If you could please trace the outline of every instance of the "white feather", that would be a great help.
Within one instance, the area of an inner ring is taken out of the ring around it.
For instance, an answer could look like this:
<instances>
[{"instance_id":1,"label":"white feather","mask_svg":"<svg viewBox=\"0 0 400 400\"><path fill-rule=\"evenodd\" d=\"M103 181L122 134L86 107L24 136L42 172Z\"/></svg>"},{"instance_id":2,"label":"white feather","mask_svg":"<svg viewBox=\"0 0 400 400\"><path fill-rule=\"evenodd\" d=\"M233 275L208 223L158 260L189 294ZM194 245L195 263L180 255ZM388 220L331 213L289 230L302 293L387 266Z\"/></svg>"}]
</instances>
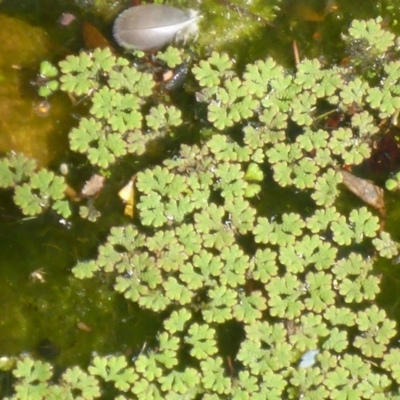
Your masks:
<instances>
[{"instance_id":1,"label":"white feather","mask_svg":"<svg viewBox=\"0 0 400 400\"><path fill-rule=\"evenodd\" d=\"M182 10L171 6L160 4L148 4L130 8L119 15L114 23L113 32L115 38L119 45L126 48L147 51L157 50L174 40L181 40L186 41L189 37L197 35L198 29L197 22L200 16L198 12L194 10Z\"/></svg>"}]
</instances>

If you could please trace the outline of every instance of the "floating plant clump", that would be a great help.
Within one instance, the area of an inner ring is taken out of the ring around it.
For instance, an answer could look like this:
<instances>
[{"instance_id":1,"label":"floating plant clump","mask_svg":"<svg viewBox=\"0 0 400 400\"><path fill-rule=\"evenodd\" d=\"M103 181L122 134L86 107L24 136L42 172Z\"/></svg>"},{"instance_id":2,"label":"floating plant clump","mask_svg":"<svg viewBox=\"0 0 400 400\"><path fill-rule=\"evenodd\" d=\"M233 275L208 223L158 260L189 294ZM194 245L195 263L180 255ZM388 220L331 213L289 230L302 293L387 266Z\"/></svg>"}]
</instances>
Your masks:
<instances>
[{"instance_id":1,"label":"floating plant clump","mask_svg":"<svg viewBox=\"0 0 400 400\"><path fill-rule=\"evenodd\" d=\"M195 125L203 140L188 140L158 163L137 170L126 168L128 184L120 193L132 209L125 224L112 227L94 259L78 261L71 271L78 280L108 275L107 284L131 302L152 313L160 313L165 318L152 347L130 356L95 355L87 368L73 366L53 377L51 365L27 356L14 361L15 400L33 392L37 398L73 398L78 395L89 399L102 398L102 388L111 386L116 399L350 399L398 399L400 351L396 324L376 302L382 286L379 264L398 256L399 246L383 228L376 212L360 202L345 208L340 197L344 189L342 168L359 165L371 155L371 148L382 127L399 108L400 60L386 64L379 81L342 66L325 67L317 60L303 60L292 73L269 58L247 65L239 75L227 53L214 52L191 67L197 99L203 111L203 119L170 103L171 98L154 101L157 84L152 73L135 68L124 57L116 57L107 49L99 49L62 60L58 73L51 69L44 85L57 81L61 90L88 103L88 115L82 117L70 133L70 148L86 157L93 168L108 169L108 182L114 180L113 169L123 157L139 160L145 154L152 139L173 137L181 126ZM50 194L50 206L58 205L62 183L42 172L28 178L34 169L22 157L0 162L0 187L27 187L17 198L29 199ZM396 38L382 28L380 19L353 23L348 40L366 39L366 50L382 56L396 51ZM169 64L182 64L169 49L159 56ZM343 118L334 127L328 116L339 112Z\"/></svg>"},{"instance_id":2,"label":"floating plant clump","mask_svg":"<svg viewBox=\"0 0 400 400\"><path fill-rule=\"evenodd\" d=\"M181 41L185 41L191 37L197 35L198 29L198 20L200 16L198 11L192 10L185 11L168 5L160 4L148 4L130 8L119 15L114 23L113 32L116 41L124 48L146 51L153 51L161 48L174 40Z\"/></svg>"}]
</instances>

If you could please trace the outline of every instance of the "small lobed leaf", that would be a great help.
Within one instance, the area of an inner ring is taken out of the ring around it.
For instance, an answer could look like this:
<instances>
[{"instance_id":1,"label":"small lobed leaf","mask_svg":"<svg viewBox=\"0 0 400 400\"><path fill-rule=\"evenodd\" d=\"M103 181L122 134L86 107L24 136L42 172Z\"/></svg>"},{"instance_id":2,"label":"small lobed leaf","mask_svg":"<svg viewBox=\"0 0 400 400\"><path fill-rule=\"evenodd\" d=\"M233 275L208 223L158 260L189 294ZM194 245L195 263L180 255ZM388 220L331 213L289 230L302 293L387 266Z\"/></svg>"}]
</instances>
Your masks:
<instances>
[{"instance_id":1,"label":"small lobed leaf","mask_svg":"<svg viewBox=\"0 0 400 400\"><path fill-rule=\"evenodd\" d=\"M70 147L72 151L76 151L80 153L86 153L90 148L92 143L97 141L100 137L100 133L102 129L101 123L93 118L85 118L80 121L78 128L73 128L69 134Z\"/></svg>"},{"instance_id":2,"label":"small lobed leaf","mask_svg":"<svg viewBox=\"0 0 400 400\"><path fill-rule=\"evenodd\" d=\"M187 304L191 301L193 296L193 292L186 286L180 283L177 279L173 277L169 277L162 285L165 290L166 297L172 301L177 301L181 304Z\"/></svg>"},{"instance_id":3,"label":"small lobed leaf","mask_svg":"<svg viewBox=\"0 0 400 400\"><path fill-rule=\"evenodd\" d=\"M288 273L281 277L273 277L266 286L268 293L268 298L267 302L269 307L269 311L272 316L277 316L281 318L287 318L292 319L300 316L305 307L303 300L301 299L303 295L302 291L301 284L294 275Z\"/></svg>"},{"instance_id":4,"label":"small lobed leaf","mask_svg":"<svg viewBox=\"0 0 400 400\"><path fill-rule=\"evenodd\" d=\"M379 253L381 257L390 258L397 256L399 252L399 244L392 240L392 239L389 233L385 232L380 232L379 237L373 238L372 242L376 249Z\"/></svg>"},{"instance_id":5,"label":"small lobed leaf","mask_svg":"<svg viewBox=\"0 0 400 400\"><path fill-rule=\"evenodd\" d=\"M4 188L11 187L32 175L36 168L36 163L33 159L29 159L21 153L12 153L6 157L0 158L0 187Z\"/></svg>"},{"instance_id":6,"label":"small lobed leaf","mask_svg":"<svg viewBox=\"0 0 400 400\"><path fill-rule=\"evenodd\" d=\"M101 377L106 381L114 382L116 388L122 391L127 391L131 386L131 384L135 382L138 377L134 372L133 368L128 367L125 357L121 356L101 357L97 356L92 360L92 364L87 368L91 375L96 375Z\"/></svg>"},{"instance_id":7,"label":"small lobed leaf","mask_svg":"<svg viewBox=\"0 0 400 400\"><path fill-rule=\"evenodd\" d=\"M365 97L368 91L369 87L368 83L363 80L359 77L356 77L355 79L347 83L343 88L340 93L340 99L342 104L346 106L353 104L363 104L363 97Z\"/></svg>"},{"instance_id":8,"label":"small lobed leaf","mask_svg":"<svg viewBox=\"0 0 400 400\"><path fill-rule=\"evenodd\" d=\"M291 117L293 121L302 126L310 126L313 122L312 110L313 110L317 100L316 94L305 92L299 94L292 102L291 106L292 110L292 114Z\"/></svg>"},{"instance_id":9,"label":"small lobed leaf","mask_svg":"<svg viewBox=\"0 0 400 400\"><path fill-rule=\"evenodd\" d=\"M36 361L29 357L24 357L16 363L16 367L13 371L14 377L27 383L32 382L44 382L50 379L52 375L52 368L50 364L40 361Z\"/></svg>"},{"instance_id":10,"label":"small lobed leaf","mask_svg":"<svg viewBox=\"0 0 400 400\"><path fill-rule=\"evenodd\" d=\"M182 50L172 46L168 46L163 52L158 52L156 56L160 60L164 61L167 65L170 68L174 68L183 63Z\"/></svg>"},{"instance_id":11,"label":"small lobed leaf","mask_svg":"<svg viewBox=\"0 0 400 400\"><path fill-rule=\"evenodd\" d=\"M209 359L209 357L217 352L217 344L215 338L215 330L207 325L201 325L197 323L193 323L190 327L187 335L185 338L185 342L191 345L192 347L190 354L194 357L200 360Z\"/></svg>"},{"instance_id":12,"label":"small lobed leaf","mask_svg":"<svg viewBox=\"0 0 400 400\"><path fill-rule=\"evenodd\" d=\"M203 286L204 278L203 276L197 273L193 267L193 265L189 263L186 263L181 267L179 277L187 286L189 290L195 290L199 289Z\"/></svg>"},{"instance_id":13,"label":"small lobed leaf","mask_svg":"<svg viewBox=\"0 0 400 400\"><path fill-rule=\"evenodd\" d=\"M249 296L245 295L239 295L239 301L237 305L233 309L233 315L238 321L242 321L247 324L251 324L260 319L262 315L262 311L266 310L266 301L264 297L260 291L253 291Z\"/></svg>"},{"instance_id":14,"label":"small lobed leaf","mask_svg":"<svg viewBox=\"0 0 400 400\"><path fill-rule=\"evenodd\" d=\"M57 76L58 75L58 71L57 67L52 64L48 61L44 60L46 61L42 61L40 65L40 74L42 77L49 78L53 78Z\"/></svg>"},{"instance_id":15,"label":"small lobed leaf","mask_svg":"<svg viewBox=\"0 0 400 400\"><path fill-rule=\"evenodd\" d=\"M307 288L307 292L309 295L309 297L305 299L305 305L307 309L316 313L320 313L335 302L336 297L333 288L332 276L322 271L315 273L308 273L306 277Z\"/></svg>"},{"instance_id":16,"label":"small lobed leaf","mask_svg":"<svg viewBox=\"0 0 400 400\"><path fill-rule=\"evenodd\" d=\"M330 169L321 176L317 178L315 185L315 192L311 195L317 205L326 207L331 206L334 202L339 193L337 186L342 182L342 176L338 171L337 173L334 169Z\"/></svg>"},{"instance_id":17,"label":"small lobed leaf","mask_svg":"<svg viewBox=\"0 0 400 400\"><path fill-rule=\"evenodd\" d=\"M175 335L171 335L166 332L162 332L158 337L159 341L159 351L155 355L156 361L164 365L167 369L171 369L178 364L177 353L179 349L181 340L177 337Z\"/></svg>"},{"instance_id":18,"label":"small lobed leaf","mask_svg":"<svg viewBox=\"0 0 400 400\"><path fill-rule=\"evenodd\" d=\"M168 393L166 398L169 400L178 399L185 395L193 397L195 396L199 390L201 375L196 369L188 367L183 372L173 371L168 375L164 376L159 379L160 384L163 391ZM176 394L175 398L172 394Z\"/></svg>"},{"instance_id":19,"label":"small lobed leaf","mask_svg":"<svg viewBox=\"0 0 400 400\"><path fill-rule=\"evenodd\" d=\"M220 395L224 394L228 394L231 390L232 385L229 377L225 376L224 367L223 369L222 361L220 357L213 358L208 358L200 362L201 369L203 373L201 381L205 389L211 390L216 393Z\"/></svg>"},{"instance_id":20,"label":"small lobed leaf","mask_svg":"<svg viewBox=\"0 0 400 400\"><path fill-rule=\"evenodd\" d=\"M166 129L173 126L178 126L182 123L181 114L180 110L173 106L166 107L161 104L156 107L152 107L149 112L149 113L146 117L147 126L150 128L155 130Z\"/></svg>"},{"instance_id":21,"label":"small lobed leaf","mask_svg":"<svg viewBox=\"0 0 400 400\"><path fill-rule=\"evenodd\" d=\"M374 304L373 306L364 311L359 312L356 318L357 325L360 331L368 333L357 336L354 341L354 346L360 349L365 356L370 357L382 358L386 349L387 344L396 333L395 322L387 319L386 314L383 310L379 310Z\"/></svg>"},{"instance_id":22,"label":"small lobed leaf","mask_svg":"<svg viewBox=\"0 0 400 400\"><path fill-rule=\"evenodd\" d=\"M276 276L278 272L278 268L276 260L277 256L275 252L268 248L262 250L258 249L255 254L251 261L250 268L250 273L252 278L260 281L265 284L272 278L270 277Z\"/></svg>"},{"instance_id":23,"label":"small lobed leaf","mask_svg":"<svg viewBox=\"0 0 400 400\"><path fill-rule=\"evenodd\" d=\"M211 55L207 60L201 60L198 65L195 66L191 69L195 77L199 82L200 86L210 88L217 86L220 82L220 79L225 75L229 73L233 65L232 61L226 53L221 54L215 51Z\"/></svg>"},{"instance_id":24,"label":"small lobed leaf","mask_svg":"<svg viewBox=\"0 0 400 400\"><path fill-rule=\"evenodd\" d=\"M354 20L351 25L349 29L349 33L351 37L358 40L362 39L366 40L369 45L376 49L377 55L382 54L387 51L390 47L394 45L394 34L386 30L383 30L381 26L383 18L379 17L375 19L370 19L365 21L359 20Z\"/></svg>"},{"instance_id":25,"label":"small lobed leaf","mask_svg":"<svg viewBox=\"0 0 400 400\"><path fill-rule=\"evenodd\" d=\"M296 76L294 82L299 85L306 89L310 89L314 87L319 79L321 79L323 75L321 69L321 64L317 59L309 60L306 59L297 65L297 69Z\"/></svg>"},{"instance_id":26,"label":"small lobed leaf","mask_svg":"<svg viewBox=\"0 0 400 400\"><path fill-rule=\"evenodd\" d=\"M323 209L317 209L314 214L310 217L306 219L306 225L309 230L313 233L317 233L326 231L332 222L338 219L340 215L338 211L337 211L335 207L330 207Z\"/></svg>"},{"instance_id":27,"label":"small lobed leaf","mask_svg":"<svg viewBox=\"0 0 400 400\"><path fill-rule=\"evenodd\" d=\"M173 311L169 317L169 318L164 321L164 325L167 331L171 333L171 334L175 334L176 332L183 331L186 324L191 318L192 317L192 313L188 310L185 308L175 311Z\"/></svg>"},{"instance_id":28,"label":"small lobed leaf","mask_svg":"<svg viewBox=\"0 0 400 400\"><path fill-rule=\"evenodd\" d=\"M284 72L283 68L277 64L272 58L268 58L265 60L259 60L253 64L249 64L246 66L246 70L243 76L244 80L243 84L246 89L246 92L259 98L261 98L267 93L271 90L269 83L272 79L280 77Z\"/></svg>"},{"instance_id":29,"label":"small lobed leaf","mask_svg":"<svg viewBox=\"0 0 400 400\"><path fill-rule=\"evenodd\" d=\"M400 349L396 348L394 349L390 349L383 357L382 367L384 368L391 373L391 375L398 385L399 383L400 385L400 366L398 362L398 361L400 354Z\"/></svg>"},{"instance_id":30,"label":"small lobed leaf","mask_svg":"<svg viewBox=\"0 0 400 400\"><path fill-rule=\"evenodd\" d=\"M345 330L340 330L336 327L331 330L328 338L324 343L322 347L327 350L333 350L338 353L341 353L348 348L349 345L348 334Z\"/></svg>"},{"instance_id":31,"label":"small lobed leaf","mask_svg":"<svg viewBox=\"0 0 400 400\"><path fill-rule=\"evenodd\" d=\"M100 396L101 392L98 380L94 377L90 375L85 372L79 367L75 366L76 367L69 368L62 374L61 381L63 382L80 395L82 398L90 400L94 399Z\"/></svg>"},{"instance_id":32,"label":"small lobed leaf","mask_svg":"<svg viewBox=\"0 0 400 400\"><path fill-rule=\"evenodd\" d=\"M335 242L342 246L346 245L350 245L355 237L354 232L348 224L345 216L341 215L337 220L332 222L331 229L333 234L333 238Z\"/></svg>"},{"instance_id":33,"label":"small lobed leaf","mask_svg":"<svg viewBox=\"0 0 400 400\"><path fill-rule=\"evenodd\" d=\"M152 354L144 355L142 354L138 356L134 363L135 367L135 371L140 374L149 382L159 379L162 375L162 368L158 364L155 357L155 353L150 353Z\"/></svg>"},{"instance_id":34,"label":"small lobed leaf","mask_svg":"<svg viewBox=\"0 0 400 400\"><path fill-rule=\"evenodd\" d=\"M26 183L21 186L16 187L14 196L14 200L15 204L21 208L22 212L26 215L35 215L40 214L42 210L40 198L32 193L31 187Z\"/></svg>"},{"instance_id":35,"label":"small lobed leaf","mask_svg":"<svg viewBox=\"0 0 400 400\"><path fill-rule=\"evenodd\" d=\"M97 266L95 261L91 260L90 261L80 262L77 263L72 269L72 273L79 279L84 279L93 277L95 272L100 268Z\"/></svg>"},{"instance_id":36,"label":"small lobed leaf","mask_svg":"<svg viewBox=\"0 0 400 400\"><path fill-rule=\"evenodd\" d=\"M19 186L15 189L14 200L17 205L21 207L23 213L29 215L39 214L42 210L52 205L53 209L59 212L62 216L67 217L71 214L69 208L67 201L60 201L64 198L64 194L66 187L64 177L56 176L53 172L43 169L31 175L29 183L26 183L21 186Z\"/></svg>"},{"instance_id":37,"label":"small lobed leaf","mask_svg":"<svg viewBox=\"0 0 400 400\"><path fill-rule=\"evenodd\" d=\"M205 305L202 310L202 314L204 319L207 323L215 322L216 323L222 323L232 319L232 308L237 302L237 294L235 290L226 286L217 286L215 285L212 289L208 290L207 294L210 300L210 302Z\"/></svg>"}]
</instances>

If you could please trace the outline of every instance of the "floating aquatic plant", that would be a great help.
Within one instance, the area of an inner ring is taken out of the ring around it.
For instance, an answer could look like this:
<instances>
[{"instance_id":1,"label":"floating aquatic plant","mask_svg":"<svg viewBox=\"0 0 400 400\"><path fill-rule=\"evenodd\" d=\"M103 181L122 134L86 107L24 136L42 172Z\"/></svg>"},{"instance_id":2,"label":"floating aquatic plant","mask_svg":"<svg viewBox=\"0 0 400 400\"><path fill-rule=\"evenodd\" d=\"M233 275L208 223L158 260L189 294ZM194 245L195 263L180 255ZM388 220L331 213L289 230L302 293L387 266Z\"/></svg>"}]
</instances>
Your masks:
<instances>
[{"instance_id":1,"label":"floating aquatic plant","mask_svg":"<svg viewBox=\"0 0 400 400\"><path fill-rule=\"evenodd\" d=\"M28 182L18 186L15 188L14 203L20 207L23 213L27 215L35 215L41 213L42 210L47 208L50 206L59 214L65 218L69 217L71 213L68 202L65 198L64 194L66 187L63 177L57 176L52 172L42 169L31 176Z\"/></svg>"},{"instance_id":2,"label":"floating aquatic plant","mask_svg":"<svg viewBox=\"0 0 400 400\"><path fill-rule=\"evenodd\" d=\"M69 204L65 197L66 184L64 177L58 176L52 172L44 169L37 170L35 161L30 159L21 154L11 154L7 157L0 159L0 187L5 188L12 188L14 191L14 203L19 206L23 214L30 216L36 215L49 208L51 208L64 218L68 218L71 214Z\"/></svg>"},{"instance_id":3,"label":"floating aquatic plant","mask_svg":"<svg viewBox=\"0 0 400 400\"><path fill-rule=\"evenodd\" d=\"M108 273L115 290L144 309L162 313L165 317L154 346L128 360L121 356L94 356L87 370L72 366L53 381L50 365L27 357L20 360L12 371L15 378L15 400L26 394L52 398L60 393L77 393L84 398L99 398L102 381L113 384L117 398L252 398L256 399L309 398L397 398L400 379L396 325L375 302L380 290L380 276L374 262L380 257L393 258L399 253L398 244L380 226L380 219L363 204L349 210L337 201L343 189L341 167L361 164L369 156L372 143L383 119L397 112L397 61L382 69L382 80L375 82L361 73L354 79L349 67L323 67L317 60L303 61L293 74L269 58L247 66L241 76L227 54L214 52L208 58L196 62L191 70L198 85L196 100L207 105L207 133L201 143L181 145L173 156L137 172L134 183L136 216L140 222L112 228L94 260L80 260L71 271L79 280ZM105 49L70 57L61 64L60 88L78 96L88 96L89 112L70 133L71 148L87 156L91 163L105 169L126 154L142 155L150 137L166 134L188 118L174 105L151 103L155 82L149 72L141 72ZM374 48L374 58L385 54L395 40L381 28L379 20L353 23L347 41L364 40ZM39 198L46 189L57 203L62 183L48 172L32 173L34 195ZM2 186L12 185L33 168L25 161L1 160ZM222 350L232 323L240 333L235 349ZM339 110L345 122L334 126L328 116ZM31 199L24 188L22 199Z\"/></svg>"},{"instance_id":4,"label":"floating aquatic plant","mask_svg":"<svg viewBox=\"0 0 400 400\"><path fill-rule=\"evenodd\" d=\"M39 80L41 84L38 92L40 96L44 97L48 97L54 92L59 89L59 83L56 78L58 75L58 69L48 61L43 61L40 66L40 71Z\"/></svg>"},{"instance_id":5,"label":"floating aquatic plant","mask_svg":"<svg viewBox=\"0 0 400 400\"><path fill-rule=\"evenodd\" d=\"M70 149L77 152L87 154L91 164L106 168L115 163L117 159L127 154L133 154L140 155L144 153L147 143L170 134L172 129L181 124L181 112L173 106L166 106L161 104L157 107L151 107L148 111L148 115L143 115L145 109L153 100L155 81L153 75L147 72L143 72L133 66L129 66L129 62L125 58L115 57L108 48L97 49L92 52L82 52L77 56L71 55L59 63L60 77L60 89L83 101L90 103L89 116L81 119L79 125L69 133ZM171 50L167 50L164 59L169 61ZM43 62L44 69L49 69L48 62Z\"/></svg>"},{"instance_id":6,"label":"floating aquatic plant","mask_svg":"<svg viewBox=\"0 0 400 400\"><path fill-rule=\"evenodd\" d=\"M28 158L22 154L11 154L7 157L5 157L0 160L0 187L5 188L11 187L14 185L18 184L28 178L36 169L36 162L33 160Z\"/></svg>"}]
</instances>

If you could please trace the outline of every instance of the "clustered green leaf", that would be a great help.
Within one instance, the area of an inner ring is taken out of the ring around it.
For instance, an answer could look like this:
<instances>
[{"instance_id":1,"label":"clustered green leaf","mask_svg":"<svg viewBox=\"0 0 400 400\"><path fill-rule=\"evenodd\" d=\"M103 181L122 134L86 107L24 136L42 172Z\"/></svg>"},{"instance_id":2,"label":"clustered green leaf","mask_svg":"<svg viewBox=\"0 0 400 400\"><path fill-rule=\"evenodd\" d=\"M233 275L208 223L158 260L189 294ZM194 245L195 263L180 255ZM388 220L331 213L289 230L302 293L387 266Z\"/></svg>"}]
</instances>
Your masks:
<instances>
[{"instance_id":1,"label":"clustered green leaf","mask_svg":"<svg viewBox=\"0 0 400 400\"><path fill-rule=\"evenodd\" d=\"M374 303L380 290L380 277L373 265L378 256L391 258L398 254L398 246L388 233L380 230L379 218L363 206L349 210L339 207L343 164L357 165L370 155L370 139L378 130L380 119L391 115L397 107L395 88L398 78L393 65L383 72L391 84L384 79L377 84L362 74L347 85L352 73L345 67L325 68L316 60L302 62L292 75L269 58L247 66L241 78L235 71L228 55L214 52L210 57L197 63L191 70L200 87L196 99L207 104L208 120L212 125L211 134L200 144L182 144L174 156L137 172L135 184L136 209L140 223L112 228L96 259L79 261L71 272L81 280L100 273L110 274L115 290L144 309L163 313L165 318L157 338L157 346L127 362L123 356L94 357L86 373L78 367L69 368L56 382L51 381L51 366L28 358L20 360L13 372L16 379L15 398L20 400L28 389L30 398L53 395L62 390L91 399L99 396L100 380L111 383L121 398L283 399L399 398L400 374L396 324ZM161 104L149 107L149 112L143 117L142 107L151 95L152 83L150 77L104 51L83 53L60 64L63 89L91 97L90 117L82 119L69 136L75 151L85 153L93 164L106 168L124 153L140 154L146 144L138 136L181 124L182 116L177 108ZM378 21L353 22L349 35L355 40L366 40L380 55L392 46L393 36L385 34ZM229 357L222 356L221 343L229 339L225 331L228 322L239 325L242 335L237 351ZM320 105L322 101L348 115L347 125L326 129ZM34 179L37 198L46 189L58 196L60 183L42 171ZM305 367L301 359L311 351L315 353L315 360ZM24 191L20 197L32 208L38 205ZM11 171L3 181L13 182L13 168L1 165ZM360 111L348 109L354 102L365 105ZM282 196L289 189L291 198ZM286 200L276 205L280 196Z\"/></svg>"},{"instance_id":2,"label":"clustered green leaf","mask_svg":"<svg viewBox=\"0 0 400 400\"><path fill-rule=\"evenodd\" d=\"M45 169L38 170L35 161L26 157L22 154L12 154L0 159L0 188L12 188L14 191L14 203L21 208L22 213L29 216L33 216L39 214L45 210L51 208L62 217L67 218L71 215L69 204L65 197L64 193L66 189L66 185L64 177L58 176L52 172Z\"/></svg>"},{"instance_id":3,"label":"clustered green leaf","mask_svg":"<svg viewBox=\"0 0 400 400\"><path fill-rule=\"evenodd\" d=\"M173 132L174 127L178 126L182 123L180 110L171 105L167 106L162 104L151 107L148 111L148 105L154 103L154 90L156 83L152 74L148 72L143 72L131 65L126 58L113 56L109 48L102 49L98 48L91 52L82 52L78 55L71 55L59 63L60 77L60 89L79 101L84 101L89 104L89 116L80 119L78 126L72 129L69 135L70 147L73 151L87 155L90 163L101 168L105 169L127 154L142 155L145 151L148 144ZM172 65L180 59L171 47L161 58ZM48 69L52 74L55 67L45 61L42 65L42 74L49 74ZM40 89L47 92L53 80L44 84ZM144 115L147 109L149 115Z\"/></svg>"}]
</instances>

